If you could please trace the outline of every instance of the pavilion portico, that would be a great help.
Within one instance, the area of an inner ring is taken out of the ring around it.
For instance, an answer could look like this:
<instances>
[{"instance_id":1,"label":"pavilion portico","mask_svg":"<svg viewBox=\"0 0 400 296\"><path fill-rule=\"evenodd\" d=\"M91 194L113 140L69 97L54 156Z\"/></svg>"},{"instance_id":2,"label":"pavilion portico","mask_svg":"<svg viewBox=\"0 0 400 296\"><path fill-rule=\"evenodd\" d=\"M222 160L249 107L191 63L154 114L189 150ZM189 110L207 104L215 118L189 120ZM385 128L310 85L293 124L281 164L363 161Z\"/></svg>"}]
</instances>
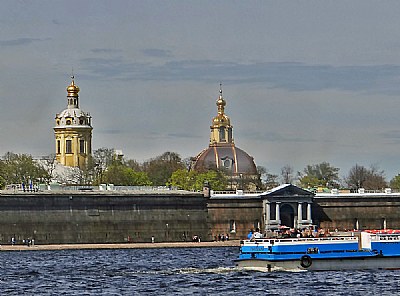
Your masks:
<instances>
[{"instance_id":1,"label":"pavilion portico","mask_svg":"<svg viewBox=\"0 0 400 296\"><path fill-rule=\"evenodd\" d=\"M292 228L302 229L313 225L312 216L312 212L313 193L290 184L284 184L262 194L261 197L263 204L263 216L265 231L278 229L284 226Z\"/></svg>"}]
</instances>

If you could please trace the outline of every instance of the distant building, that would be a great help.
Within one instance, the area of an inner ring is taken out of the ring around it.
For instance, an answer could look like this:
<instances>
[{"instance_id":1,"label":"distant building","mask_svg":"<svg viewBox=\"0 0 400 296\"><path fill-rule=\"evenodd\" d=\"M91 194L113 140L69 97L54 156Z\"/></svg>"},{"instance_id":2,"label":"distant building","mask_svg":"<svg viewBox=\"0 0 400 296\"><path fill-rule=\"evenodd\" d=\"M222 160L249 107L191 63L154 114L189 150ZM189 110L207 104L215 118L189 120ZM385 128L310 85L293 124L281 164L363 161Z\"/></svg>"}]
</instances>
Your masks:
<instances>
[{"instance_id":1,"label":"distant building","mask_svg":"<svg viewBox=\"0 0 400 296\"><path fill-rule=\"evenodd\" d=\"M57 161L64 166L75 167L82 169L86 167L89 156L90 157L92 149L92 131L91 118L90 114L82 111L79 107L79 87L74 82L74 77L73 75L71 83L67 88L67 108L60 113L56 114L54 132L55 136L56 156Z\"/></svg>"},{"instance_id":2,"label":"distant building","mask_svg":"<svg viewBox=\"0 0 400 296\"><path fill-rule=\"evenodd\" d=\"M258 183L259 178L254 159L243 150L235 146L233 135L233 127L230 122L230 118L225 113L226 102L222 95L222 86L220 89L220 94L216 102L218 110L218 114L214 117L212 121L209 147L200 152L193 160L191 169L197 171L203 171L211 169L223 170L230 179L229 185L230 189L248 189L255 188Z\"/></svg>"}]
</instances>

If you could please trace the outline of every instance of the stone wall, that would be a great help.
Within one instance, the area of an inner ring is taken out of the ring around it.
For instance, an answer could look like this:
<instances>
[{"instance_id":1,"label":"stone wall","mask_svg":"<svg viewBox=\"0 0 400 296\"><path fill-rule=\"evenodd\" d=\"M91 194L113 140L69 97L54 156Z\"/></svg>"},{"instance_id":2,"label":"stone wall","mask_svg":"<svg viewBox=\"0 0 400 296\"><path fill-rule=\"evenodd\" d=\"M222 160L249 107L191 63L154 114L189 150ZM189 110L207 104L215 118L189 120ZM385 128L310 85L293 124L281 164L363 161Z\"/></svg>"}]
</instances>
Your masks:
<instances>
[{"instance_id":1,"label":"stone wall","mask_svg":"<svg viewBox=\"0 0 400 296\"><path fill-rule=\"evenodd\" d=\"M313 207L312 211L314 224L316 224L323 228L332 229L354 229L358 227L360 229L381 229L385 227L389 229L400 229L400 194L376 194L374 195L361 195L357 196L351 195L316 197L314 199Z\"/></svg>"},{"instance_id":2,"label":"stone wall","mask_svg":"<svg viewBox=\"0 0 400 296\"><path fill-rule=\"evenodd\" d=\"M202 194L192 193L181 194L173 193L125 194L109 193L105 194L90 192L83 193L73 192L69 193L0 194L0 244L10 243L12 236L20 243L25 239L34 239L36 244L77 243L107 243L130 242L150 242L153 235L155 241L181 241L185 239L191 240L192 236L196 235L207 241L211 239L207 217L206 200Z\"/></svg>"},{"instance_id":3,"label":"stone wall","mask_svg":"<svg viewBox=\"0 0 400 296\"><path fill-rule=\"evenodd\" d=\"M219 234L228 234L231 239L245 239L250 229L255 229L258 224L262 225L262 201L258 198L247 199L242 197L243 198L231 198L227 199L221 198L211 198L208 202L208 212L212 235L215 241Z\"/></svg>"},{"instance_id":4,"label":"stone wall","mask_svg":"<svg viewBox=\"0 0 400 296\"><path fill-rule=\"evenodd\" d=\"M0 195L0 244L9 244L13 236L19 244L24 239L34 239L36 244L150 242L153 235L155 242L191 240L196 234L204 241L216 240L220 234L229 235L230 239L244 239L249 230L259 226L264 230L262 199L258 196L249 197L243 196L217 197L205 198L202 193L183 192L179 191L117 193L119 192L82 192L76 191L66 192L10 193L3 191ZM400 229L400 194L350 195L327 196L315 196L313 201L312 216L314 224L331 230L337 229L355 229L358 224L359 229L378 229L385 228Z\"/></svg>"}]
</instances>

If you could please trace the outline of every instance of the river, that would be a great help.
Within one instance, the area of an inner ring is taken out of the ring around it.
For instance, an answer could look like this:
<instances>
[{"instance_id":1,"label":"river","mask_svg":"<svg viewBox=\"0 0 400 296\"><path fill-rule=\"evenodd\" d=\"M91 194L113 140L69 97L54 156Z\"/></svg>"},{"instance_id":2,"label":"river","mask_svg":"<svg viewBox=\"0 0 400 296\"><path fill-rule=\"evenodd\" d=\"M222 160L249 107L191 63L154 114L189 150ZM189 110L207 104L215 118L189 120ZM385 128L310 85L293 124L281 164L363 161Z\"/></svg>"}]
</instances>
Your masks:
<instances>
[{"instance_id":1,"label":"river","mask_svg":"<svg viewBox=\"0 0 400 296\"><path fill-rule=\"evenodd\" d=\"M0 295L218 295L316 295L320 296L325 295L400 295L400 271L380 271L312 272L278 272L268 273L245 271L235 268L233 260L238 256L239 247L216 247L212 248L129 249L95 250L22 251L1 252Z\"/></svg>"}]
</instances>

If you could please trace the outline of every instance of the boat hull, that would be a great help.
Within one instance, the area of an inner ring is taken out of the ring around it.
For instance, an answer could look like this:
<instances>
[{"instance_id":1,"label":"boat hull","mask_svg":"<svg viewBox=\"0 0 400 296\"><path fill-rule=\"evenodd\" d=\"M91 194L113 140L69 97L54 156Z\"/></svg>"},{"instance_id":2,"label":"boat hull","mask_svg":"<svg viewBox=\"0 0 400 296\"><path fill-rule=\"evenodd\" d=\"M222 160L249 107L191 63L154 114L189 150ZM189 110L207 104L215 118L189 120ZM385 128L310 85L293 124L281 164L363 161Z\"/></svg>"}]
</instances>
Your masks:
<instances>
[{"instance_id":1,"label":"boat hull","mask_svg":"<svg viewBox=\"0 0 400 296\"><path fill-rule=\"evenodd\" d=\"M277 271L281 270L288 271L321 271L344 270L357 270L380 269L400 269L400 256L395 256L385 257L377 256L375 257L345 258L317 259L313 259L305 261L300 259L298 260L290 260L274 261L262 259L240 259L236 260L236 265L237 267L249 270L266 271Z\"/></svg>"}]
</instances>

